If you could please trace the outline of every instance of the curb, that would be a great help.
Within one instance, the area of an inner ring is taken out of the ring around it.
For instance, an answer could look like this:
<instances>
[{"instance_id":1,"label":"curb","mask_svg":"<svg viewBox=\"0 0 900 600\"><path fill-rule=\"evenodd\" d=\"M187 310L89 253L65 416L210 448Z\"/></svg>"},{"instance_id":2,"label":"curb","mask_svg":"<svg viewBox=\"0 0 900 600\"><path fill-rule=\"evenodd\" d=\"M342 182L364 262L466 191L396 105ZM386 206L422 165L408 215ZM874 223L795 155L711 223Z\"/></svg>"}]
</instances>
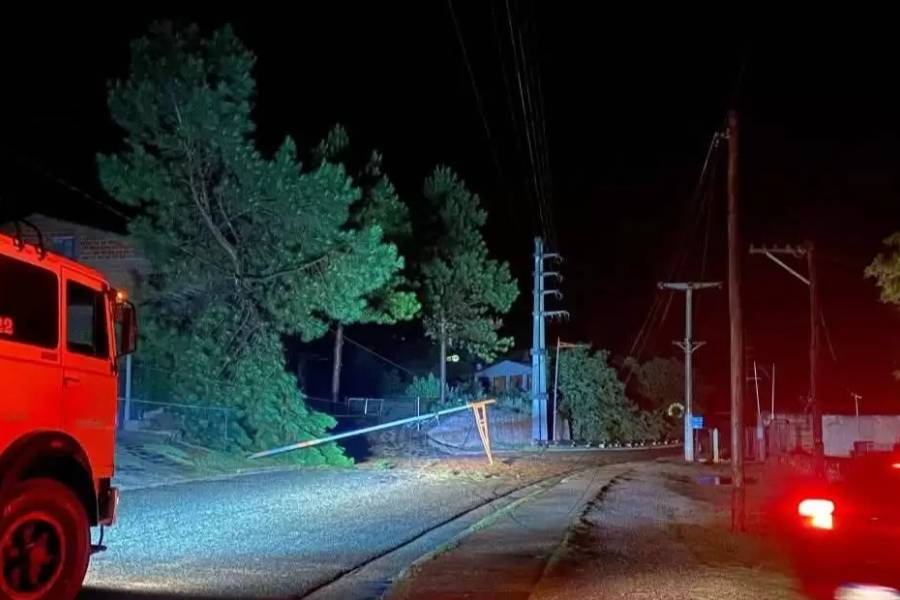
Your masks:
<instances>
[{"instance_id":1,"label":"curb","mask_svg":"<svg viewBox=\"0 0 900 600\"><path fill-rule=\"evenodd\" d=\"M492 447L492 454L506 454L527 453L540 454L546 452L552 453L579 452L618 452L664 450L670 450L682 447L680 443L662 445L627 447L623 446L609 447L587 446L542 446L528 445L516 447ZM484 455L483 449L469 449L440 442L429 437L428 442L430 446L445 451L449 454L461 456Z\"/></svg>"}]
</instances>

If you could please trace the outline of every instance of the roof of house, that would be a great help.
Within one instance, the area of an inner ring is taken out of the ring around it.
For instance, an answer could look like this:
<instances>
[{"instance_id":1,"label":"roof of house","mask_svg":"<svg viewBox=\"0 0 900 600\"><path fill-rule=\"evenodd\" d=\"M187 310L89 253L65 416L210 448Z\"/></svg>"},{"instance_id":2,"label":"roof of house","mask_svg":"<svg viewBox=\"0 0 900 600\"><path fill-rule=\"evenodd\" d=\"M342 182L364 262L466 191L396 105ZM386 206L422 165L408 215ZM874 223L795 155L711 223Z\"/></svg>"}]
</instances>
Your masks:
<instances>
[{"instance_id":1,"label":"roof of house","mask_svg":"<svg viewBox=\"0 0 900 600\"><path fill-rule=\"evenodd\" d=\"M501 360L476 372L476 377L490 377L499 376L522 375L527 375L531 374L531 365L526 363L510 360Z\"/></svg>"}]
</instances>

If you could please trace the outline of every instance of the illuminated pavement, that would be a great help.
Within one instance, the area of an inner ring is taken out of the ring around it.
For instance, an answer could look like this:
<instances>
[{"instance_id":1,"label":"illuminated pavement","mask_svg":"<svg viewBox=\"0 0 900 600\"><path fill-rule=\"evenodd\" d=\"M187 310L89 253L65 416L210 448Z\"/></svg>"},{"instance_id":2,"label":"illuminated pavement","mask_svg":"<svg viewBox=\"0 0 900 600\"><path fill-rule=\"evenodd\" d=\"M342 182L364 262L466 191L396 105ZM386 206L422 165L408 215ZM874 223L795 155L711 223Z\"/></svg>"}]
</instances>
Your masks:
<instances>
[{"instance_id":1,"label":"illuminated pavement","mask_svg":"<svg viewBox=\"0 0 900 600\"><path fill-rule=\"evenodd\" d=\"M122 494L119 522L107 532L108 551L94 556L82 598L112 598L231 597L296 597L371 557L393 547L497 493L511 489L510 484L476 483L462 480L440 481L426 480L402 471L341 470L337 471L287 471L129 491Z\"/></svg>"},{"instance_id":2,"label":"illuminated pavement","mask_svg":"<svg viewBox=\"0 0 900 600\"><path fill-rule=\"evenodd\" d=\"M365 577L347 577L327 589L342 598L371 598L374 586L384 585L411 562L454 536L465 524L455 517L528 483L509 479L489 479L478 482L463 478L440 479L423 477L418 471L398 469L389 471L350 469L346 470L292 470L126 491L122 494L119 522L107 532L108 551L94 556L81 599L156 600L166 598L296 598L317 589L354 568L409 541L444 522L453 521L399 552L392 552L366 569ZM594 465L652 457L653 452L615 454L568 453L569 468ZM524 493L518 492L479 510L477 519Z\"/></svg>"}]
</instances>

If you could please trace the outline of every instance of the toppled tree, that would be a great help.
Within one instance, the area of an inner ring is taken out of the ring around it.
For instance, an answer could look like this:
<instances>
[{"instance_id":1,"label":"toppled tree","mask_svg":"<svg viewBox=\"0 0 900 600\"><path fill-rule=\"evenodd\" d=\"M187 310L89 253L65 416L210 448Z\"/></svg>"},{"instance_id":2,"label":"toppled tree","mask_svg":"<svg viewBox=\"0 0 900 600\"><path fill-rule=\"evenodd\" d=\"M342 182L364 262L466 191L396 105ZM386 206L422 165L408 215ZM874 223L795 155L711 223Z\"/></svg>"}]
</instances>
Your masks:
<instances>
[{"instance_id":1,"label":"toppled tree","mask_svg":"<svg viewBox=\"0 0 900 600\"><path fill-rule=\"evenodd\" d=\"M205 39L195 26L180 30L160 23L131 45L130 76L110 86L109 107L114 120L124 132L124 150L98 158L101 181L110 196L140 209L129 228L151 262L154 272L141 299L144 323L141 358L163 372L179 402L227 406L236 410L228 432L230 441L242 450L261 449L289 441L319 436L336 423L331 417L307 409L294 377L285 372L281 337L297 333L307 340L323 335L334 316L367 307L366 296L385 285L403 265L395 246L384 242L377 226L346 227L352 206L361 195L342 166L325 161L309 169L299 162L294 141L288 137L270 157L256 149L252 117L255 83L252 74L255 58L227 26ZM330 445L294 456L308 462L345 462L340 448ZM208 424L196 419L184 419L200 438Z\"/></svg>"},{"instance_id":2,"label":"toppled tree","mask_svg":"<svg viewBox=\"0 0 900 600\"><path fill-rule=\"evenodd\" d=\"M491 258L481 232L488 215L481 207L478 196L471 193L455 173L445 167L437 167L425 183L424 196L431 219L428 233L422 237L433 242L425 250L421 267L423 322L427 336L438 343L440 350L440 402L445 403L447 388L447 350L449 346L467 351L487 361L512 346L512 338L499 336L503 315L507 313L518 294L517 286L511 275L508 264Z\"/></svg>"},{"instance_id":3,"label":"toppled tree","mask_svg":"<svg viewBox=\"0 0 900 600\"><path fill-rule=\"evenodd\" d=\"M660 434L663 425L653 413L640 411L637 405L626 396L624 383L620 379L617 372L609 363L609 354L602 350L591 352L588 348L578 347L561 351L559 362L559 388L561 395L560 412L569 420L573 439L591 442L625 441L654 438Z\"/></svg>"}]
</instances>

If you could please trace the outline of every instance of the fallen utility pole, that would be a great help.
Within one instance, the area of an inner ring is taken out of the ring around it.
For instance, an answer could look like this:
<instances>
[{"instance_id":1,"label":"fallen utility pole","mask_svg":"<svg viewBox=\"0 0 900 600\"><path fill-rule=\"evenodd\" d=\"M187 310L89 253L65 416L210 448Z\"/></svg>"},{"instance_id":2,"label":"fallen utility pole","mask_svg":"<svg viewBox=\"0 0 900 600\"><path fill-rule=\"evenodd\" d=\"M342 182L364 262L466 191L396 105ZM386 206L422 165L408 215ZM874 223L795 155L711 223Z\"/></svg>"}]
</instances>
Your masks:
<instances>
[{"instance_id":1,"label":"fallen utility pole","mask_svg":"<svg viewBox=\"0 0 900 600\"><path fill-rule=\"evenodd\" d=\"M693 352L703 346L705 341L693 341L692 307L693 291L702 289L721 288L721 282L660 282L657 286L661 289L667 289L685 292L685 336L683 341L672 342L683 350L685 357L684 367L685 407L683 418L684 444L684 461L689 462L694 462L693 401L693 391L692 358Z\"/></svg>"},{"instance_id":2,"label":"fallen utility pole","mask_svg":"<svg viewBox=\"0 0 900 600\"><path fill-rule=\"evenodd\" d=\"M488 399L460 406L441 410L423 415L402 419L360 429L288 445L254 453L248 456L249 460L268 457L292 451L311 447L355 436L399 426L437 418L441 416L467 410L473 410L488 460L492 463L492 458L487 427L487 419L486 406L495 403L496 399Z\"/></svg>"},{"instance_id":3,"label":"fallen utility pole","mask_svg":"<svg viewBox=\"0 0 900 600\"><path fill-rule=\"evenodd\" d=\"M732 504L732 530L742 532L745 528L745 500L743 446L743 389L744 385L743 364L743 325L741 299L740 243L738 209L738 122L737 113L732 109L727 115L728 167L727 182L728 210L727 225L728 239L730 342L731 428Z\"/></svg>"},{"instance_id":4,"label":"fallen utility pole","mask_svg":"<svg viewBox=\"0 0 900 600\"><path fill-rule=\"evenodd\" d=\"M807 242L804 246L764 247L751 246L750 253L765 256L784 269L809 287L810 319L809 363L809 406L812 416L813 442L813 450L816 463L816 470L819 475L824 475L824 450L821 405L818 395L818 385L819 325L822 319L819 303L818 281L813 242ZM798 258L805 257L807 262L807 276L803 275L786 263L780 256L788 256Z\"/></svg>"}]
</instances>

